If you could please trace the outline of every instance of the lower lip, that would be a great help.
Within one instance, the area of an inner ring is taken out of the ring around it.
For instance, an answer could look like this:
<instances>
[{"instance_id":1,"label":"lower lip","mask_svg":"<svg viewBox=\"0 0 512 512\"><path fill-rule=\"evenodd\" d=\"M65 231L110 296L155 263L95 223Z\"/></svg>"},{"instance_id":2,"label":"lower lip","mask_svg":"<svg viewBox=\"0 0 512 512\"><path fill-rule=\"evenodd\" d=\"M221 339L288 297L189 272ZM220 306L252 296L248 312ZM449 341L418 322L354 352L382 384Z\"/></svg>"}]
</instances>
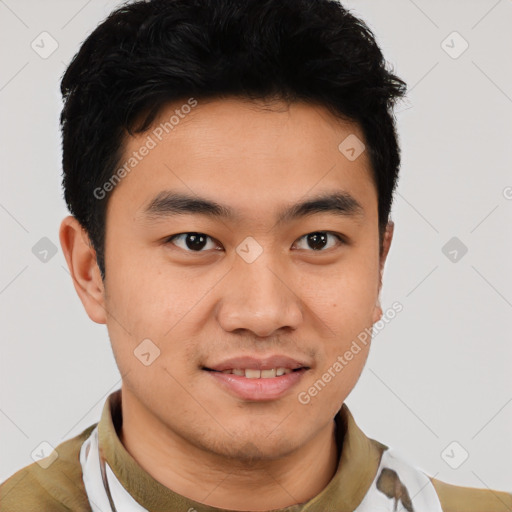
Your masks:
<instances>
[{"instance_id":1,"label":"lower lip","mask_svg":"<svg viewBox=\"0 0 512 512\"><path fill-rule=\"evenodd\" d=\"M204 370L209 374L230 393L243 400L262 401L276 400L284 395L300 381L307 370L306 368L277 377L252 379L232 374L227 374L220 372Z\"/></svg>"}]
</instances>

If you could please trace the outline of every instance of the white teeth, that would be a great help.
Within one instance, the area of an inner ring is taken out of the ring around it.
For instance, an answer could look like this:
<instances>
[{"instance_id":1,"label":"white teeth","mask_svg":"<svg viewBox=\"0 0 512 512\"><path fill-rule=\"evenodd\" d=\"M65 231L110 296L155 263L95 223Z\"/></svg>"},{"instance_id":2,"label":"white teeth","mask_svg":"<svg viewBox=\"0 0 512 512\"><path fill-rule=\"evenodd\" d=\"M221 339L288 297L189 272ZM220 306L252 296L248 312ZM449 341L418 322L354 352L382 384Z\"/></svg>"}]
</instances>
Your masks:
<instances>
[{"instance_id":1,"label":"white teeth","mask_svg":"<svg viewBox=\"0 0 512 512\"><path fill-rule=\"evenodd\" d=\"M233 374L239 376L243 376L247 378L253 379L262 378L272 378L281 376L293 372L288 368L279 367L281 368L276 368L263 370L249 369L227 369L222 371L222 373L227 374Z\"/></svg>"}]
</instances>

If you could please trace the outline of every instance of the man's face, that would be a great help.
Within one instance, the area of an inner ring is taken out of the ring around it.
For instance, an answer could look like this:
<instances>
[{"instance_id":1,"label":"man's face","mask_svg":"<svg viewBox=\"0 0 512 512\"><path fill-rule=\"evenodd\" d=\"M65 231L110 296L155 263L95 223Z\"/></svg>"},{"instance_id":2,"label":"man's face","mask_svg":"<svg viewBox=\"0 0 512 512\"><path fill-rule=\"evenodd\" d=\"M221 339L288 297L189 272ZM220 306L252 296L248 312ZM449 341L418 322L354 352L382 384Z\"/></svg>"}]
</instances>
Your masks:
<instances>
[{"instance_id":1,"label":"man's face","mask_svg":"<svg viewBox=\"0 0 512 512\"><path fill-rule=\"evenodd\" d=\"M332 425L332 420L359 377L368 355L367 344L313 396L308 391L348 349L357 336L379 319L380 272L377 197L366 151L352 162L337 148L348 135L364 136L357 125L337 121L325 108L296 103L287 108L264 110L254 103L233 99L199 103L160 142L151 129L168 120L179 105L166 108L148 133L127 139L125 160L147 143L149 134L156 143L113 190L107 209L105 257L106 272L105 293L106 321L115 357L123 378L123 401L165 431L211 453L243 459L251 457L278 458L290 453ZM180 214L165 195L180 194L216 203L232 211L233 217L188 211L183 200ZM290 206L335 193L343 197L337 208L280 217ZM227 374L220 370L243 370Z\"/></svg>"}]
</instances>

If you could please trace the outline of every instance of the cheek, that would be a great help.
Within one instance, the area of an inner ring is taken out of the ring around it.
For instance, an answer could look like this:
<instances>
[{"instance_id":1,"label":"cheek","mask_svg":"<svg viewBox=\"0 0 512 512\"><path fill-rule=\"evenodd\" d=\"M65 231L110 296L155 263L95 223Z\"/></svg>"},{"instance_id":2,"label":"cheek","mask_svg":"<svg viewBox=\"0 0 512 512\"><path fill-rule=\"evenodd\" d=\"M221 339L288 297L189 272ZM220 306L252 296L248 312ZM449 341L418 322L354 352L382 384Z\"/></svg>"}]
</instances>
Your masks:
<instances>
[{"instance_id":1,"label":"cheek","mask_svg":"<svg viewBox=\"0 0 512 512\"><path fill-rule=\"evenodd\" d=\"M362 254L346 260L343 264L333 268L328 279L317 281L317 287L312 286L315 281L303 280L304 286L308 286L308 305L328 328L326 336L322 343L323 347L320 364L314 378L320 380L318 388L328 381L322 394L326 400L320 400L329 408L329 399L339 405L356 383L367 360L371 339L374 310L378 297L378 284L379 278L377 257L366 257Z\"/></svg>"},{"instance_id":2,"label":"cheek","mask_svg":"<svg viewBox=\"0 0 512 512\"><path fill-rule=\"evenodd\" d=\"M131 326L131 330L139 331L147 327L158 327L157 318L162 322L172 323L172 314L181 305L182 301L178 299L186 289L183 277L178 274L172 275L167 274L161 262L154 261L154 253L159 251L138 248L136 243L129 243L129 241L119 239L116 246L112 245L112 249L107 255L106 267L108 294L111 307L117 311ZM148 334L139 332L137 334Z\"/></svg>"},{"instance_id":3,"label":"cheek","mask_svg":"<svg viewBox=\"0 0 512 512\"><path fill-rule=\"evenodd\" d=\"M372 322L373 311L378 298L378 287L379 281L378 264L372 260L355 257L329 268L323 269L321 273L305 272L300 277L300 286L303 299L312 310L339 334L345 333L342 337L346 337L348 331L359 326L362 329Z\"/></svg>"},{"instance_id":4,"label":"cheek","mask_svg":"<svg viewBox=\"0 0 512 512\"><path fill-rule=\"evenodd\" d=\"M350 362L345 359L346 350L342 349L334 352L327 357L325 364L318 368L308 381L298 392L296 398L299 403L304 406L306 410L313 414L317 412L320 417L331 417L335 415L356 384L362 371L368 355L368 347L361 346L361 350L356 354L352 353ZM350 345L344 348L349 349Z\"/></svg>"},{"instance_id":5,"label":"cheek","mask_svg":"<svg viewBox=\"0 0 512 512\"><path fill-rule=\"evenodd\" d=\"M201 276L191 276L192 270L179 269L161 261L149 261L149 254L138 254L134 251L129 254L112 254L112 261L117 262L108 269L106 306L111 315L107 325L114 353L120 369L124 373L133 369L139 371L140 362L135 358L134 353L143 340L149 339L159 348L160 354L150 368L173 367L175 371L186 371L186 351L193 345L197 333L203 329L208 293L220 278L214 271ZM169 377L164 374L164 380Z\"/></svg>"}]
</instances>

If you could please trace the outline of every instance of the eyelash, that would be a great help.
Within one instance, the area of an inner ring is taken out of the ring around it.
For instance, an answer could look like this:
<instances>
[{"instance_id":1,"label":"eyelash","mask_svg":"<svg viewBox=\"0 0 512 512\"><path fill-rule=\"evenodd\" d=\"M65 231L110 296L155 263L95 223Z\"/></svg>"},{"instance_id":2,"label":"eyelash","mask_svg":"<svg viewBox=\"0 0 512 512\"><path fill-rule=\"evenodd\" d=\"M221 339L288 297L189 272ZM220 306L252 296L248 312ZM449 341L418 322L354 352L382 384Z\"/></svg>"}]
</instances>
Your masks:
<instances>
[{"instance_id":1,"label":"eyelash","mask_svg":"<svg viewBox=\"0 0 512 512\"><path fill-rule=\"evenodd\" d=\"M328 231L314 231L304 235L300 237L297 241L304 239L308 236L314 234L325 234L330 235L336 238L338 242L338 246L348 244L344 236L340 234L334 232ZM175 245L172 241L181 236L191 235L192 234L205 236L207 238L211 240L215 240L215 239L203 233L197 232L185 232L183 233L175 234L165 239L165 244L171 244ZM195 251L178 247L180 249L186 252L200 254L207 251L201 250ZM330 247L326 249L312 250L307 251L310 252L319 253L328 251L329 249L333 249L333 247Z\"/></svg>"}]
</instances>

